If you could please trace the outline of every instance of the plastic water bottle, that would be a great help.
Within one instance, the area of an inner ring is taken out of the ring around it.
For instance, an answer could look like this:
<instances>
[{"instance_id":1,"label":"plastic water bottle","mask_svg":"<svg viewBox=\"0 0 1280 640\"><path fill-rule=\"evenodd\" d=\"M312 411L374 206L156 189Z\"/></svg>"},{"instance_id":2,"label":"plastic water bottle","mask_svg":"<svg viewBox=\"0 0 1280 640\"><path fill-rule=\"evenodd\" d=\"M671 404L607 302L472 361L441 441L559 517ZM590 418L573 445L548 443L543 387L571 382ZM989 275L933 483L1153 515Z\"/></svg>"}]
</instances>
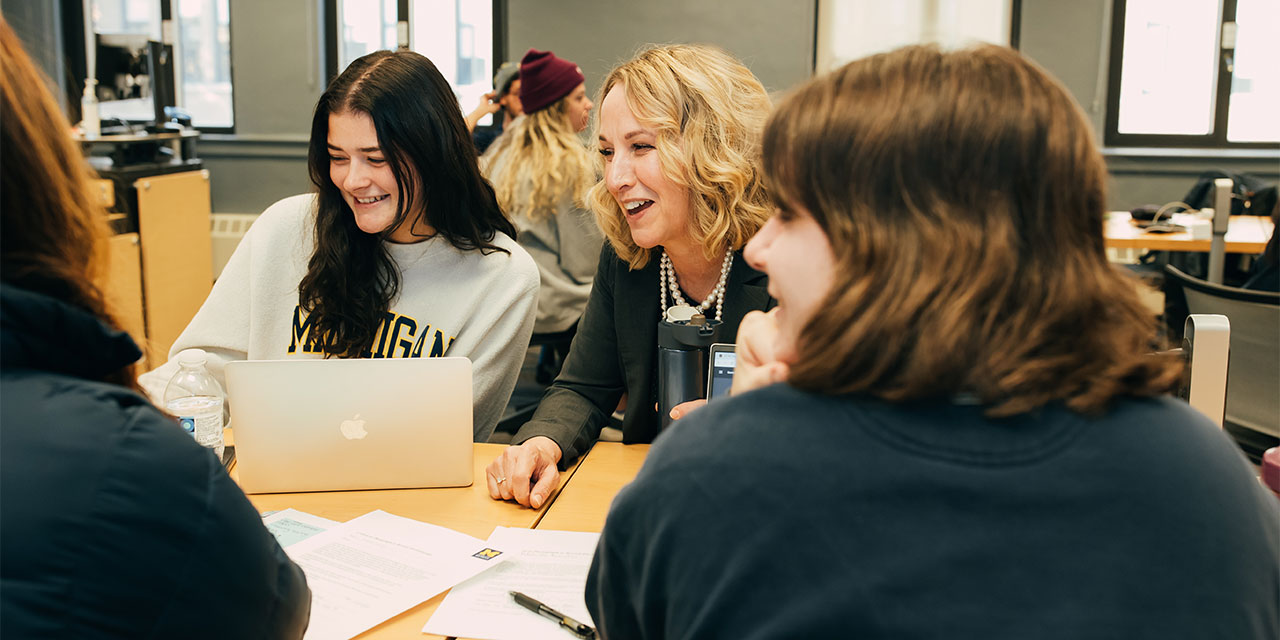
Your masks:
<instances>
[{"instance_id":1,"label":"plastic water bottle","mask_svg":"<svg viewBox=\"0 0 1280 640\"><path fill-rule=\"evenodd\" d=\"M167 385L164 395L165 406L168 412L179 420L180 425L203 446L213 449L217 456L221 459L224 447L223 432L223 413L225 394L217 381L206 369L207 354L201 349L189 349L181 352L177 358L180 368Z\"/></svg>"},{"instance_id":2,"label":"plastic water bottle","mask_svg":"<svg viewBox=\"0 0 1280 640\"><path fill-rule=\"evenodd\" d=\"M93 78L88 78L84 89L81 103L82 113L81 131L85 138L98 138L101 132L100 125L99 104L96 97L96 90L97 80Z\"/></svg>"}]
</instances>

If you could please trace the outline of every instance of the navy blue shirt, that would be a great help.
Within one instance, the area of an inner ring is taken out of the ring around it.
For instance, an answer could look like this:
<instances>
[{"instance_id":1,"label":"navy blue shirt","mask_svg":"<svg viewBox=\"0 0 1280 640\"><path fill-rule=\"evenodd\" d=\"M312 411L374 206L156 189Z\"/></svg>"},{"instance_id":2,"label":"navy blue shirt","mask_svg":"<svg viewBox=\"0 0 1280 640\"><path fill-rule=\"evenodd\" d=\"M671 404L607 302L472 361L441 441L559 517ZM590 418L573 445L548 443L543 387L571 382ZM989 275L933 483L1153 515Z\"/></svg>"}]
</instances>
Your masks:
<instances>
[{"instance_id":1,"label":"navy blue shirt","mask_svg":"<svg viewBox=\"0 0 1280 640\"><path fill-rule=\"evenodd\" d=\"M635 481L620 492L612 507L587 580L586 603L605 638L1023 638L1280 638L1280 511L1222 430L1181 402L1170 398L1124 400L1095 420L1056 406L1006 419L986 419L981 407L941 402L895 406L867 398L818 396L779 385L709 404L660 435Z\"/></svg>"},{"instance_id":2,"label":"navy blue shirt","mask_svg":"<svg viewBox=\"0 0 1280 640\"><path fill-rule=\"evenodd\" d=\"M285 555L252 506L211 451L200 446L174 422L133 390L94 380L121 369L142 355L128 335L104 325L95 316L47 296L2 284L0 288L0 357L0 522L4 523L0 553L0 638L299 638L307 627L311 597L301 570Z\"/></svg>"}]
</instances>

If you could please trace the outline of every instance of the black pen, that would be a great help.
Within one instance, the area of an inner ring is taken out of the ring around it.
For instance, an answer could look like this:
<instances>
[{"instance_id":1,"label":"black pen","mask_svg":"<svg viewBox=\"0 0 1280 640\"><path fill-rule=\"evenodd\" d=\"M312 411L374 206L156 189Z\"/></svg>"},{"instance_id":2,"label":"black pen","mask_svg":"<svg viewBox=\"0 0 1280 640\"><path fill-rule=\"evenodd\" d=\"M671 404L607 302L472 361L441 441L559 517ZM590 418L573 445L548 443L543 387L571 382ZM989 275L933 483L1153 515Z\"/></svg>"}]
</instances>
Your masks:
<instances>
[{"instance_id":1,"label":"black pen","mask_svg":"<svg viewBox=\"0 0 1280 640\"><path fill-rule=\"evenodd\" d=\"M561 626L579 638L588 639L595 638L596 632L591 626L581 623L566 615L557 611L533 598L518 592L510 591L510 594L519 605L531 611L556 621Z\"/></svg>"}]
</instances>

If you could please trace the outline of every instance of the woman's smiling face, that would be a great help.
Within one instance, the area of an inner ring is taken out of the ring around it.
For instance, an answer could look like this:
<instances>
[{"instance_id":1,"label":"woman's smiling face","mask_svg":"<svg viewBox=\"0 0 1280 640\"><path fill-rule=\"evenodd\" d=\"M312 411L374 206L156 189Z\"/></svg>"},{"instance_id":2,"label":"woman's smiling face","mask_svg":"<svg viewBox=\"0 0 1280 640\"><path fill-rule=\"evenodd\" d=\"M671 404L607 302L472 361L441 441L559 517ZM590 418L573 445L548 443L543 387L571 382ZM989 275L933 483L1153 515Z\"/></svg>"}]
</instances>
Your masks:
<instances>
[{"instance_id":1,"label":"woman's smiling face","mask_svg":"<svg viewBox=\"0 0 1280 640\"><path fill-rule=\"evenodd\" d=\"M346 111L330 115L327 144L329 153L330 178L354 214L357 225L364 233L375 234L383 232L394 223L400 202L401 191L386 157L381 148L372 119L366 113ZM410 224L403 224L387 238L393 242L410 243L424 239L410 233Z\"/></svg>"},{"instance_id":2,"label":"woman's smiling face","mask_svg":"<svg viewBox=\"0 0 1280 640\"><path fill-rule=\"evenodd\" d=\"M656 132L641 125L627 103L624 86L620 84L612 87L602 102L600 109L599 142L600 152L604 157L604 178L606 187L624 213L633 241L643 249L689 241L690 215L689 193L686 188L672 181L663 173L656 143Z\"/></svg>"}]
</instances>

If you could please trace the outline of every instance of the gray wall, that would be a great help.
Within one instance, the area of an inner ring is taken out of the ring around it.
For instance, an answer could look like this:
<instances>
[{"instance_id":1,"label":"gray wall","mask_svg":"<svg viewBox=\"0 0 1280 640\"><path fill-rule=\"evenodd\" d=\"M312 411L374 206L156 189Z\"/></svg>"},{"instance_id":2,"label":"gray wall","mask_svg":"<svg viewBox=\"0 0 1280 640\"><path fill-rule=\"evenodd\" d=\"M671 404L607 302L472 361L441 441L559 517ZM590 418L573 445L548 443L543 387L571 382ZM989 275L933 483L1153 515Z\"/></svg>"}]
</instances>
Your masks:
<instances>
[{"instance_id":1,"label":"gray wall","mask_svg":"<svg viewBox=\"0 0 1280 640\"><path fill-rule=\"evenodd\" d=\"M1088 114L1101 140L1105 119L1108 55L1112 4L1110 0L1022 0L1021 50L1046 68L1065 84ZM1205 149L1201 150L1171 150L1103 148L1111 176L1109 200L1112 209L1128 209L1144 203L1160 204L1181 199L1195 182L1198 175L1209 168L1263 176L1270 181L1280 181L1280 152L1263 153Z\"/></svg>"},{"instance_id":2,"label":"gray wall","mask_svg":"<svg viewBox=\"0 0 1280 640\"><path fill-rule=\"evenodd\" d=\"M651 0L557 0L553 2L533 2L510 0L506 46L510 60L517 61L530 48L552 50L559 56L577 63L586 74L588 94L594 98L605 75L613 66L631 57L646 44L705 43L719 45L742 60L771 92L782 91L809 77L812 72L816 2L809 0Z\"/></svg>"},{"instance_id":3,"label":"gray wall","mask_svg":"<svg viewBox=\"0 0 1280 640\"><path fill-rule=\"evenodd\" d=\"M315 0L230 0L232 66L236 135L208 134L202 138L199 152L210 171L213 211L232 213L258 213L276 200L311 189L306 168L306 154L312 111L324 87L321 1Z\"/></svg>"}]
</instances>

